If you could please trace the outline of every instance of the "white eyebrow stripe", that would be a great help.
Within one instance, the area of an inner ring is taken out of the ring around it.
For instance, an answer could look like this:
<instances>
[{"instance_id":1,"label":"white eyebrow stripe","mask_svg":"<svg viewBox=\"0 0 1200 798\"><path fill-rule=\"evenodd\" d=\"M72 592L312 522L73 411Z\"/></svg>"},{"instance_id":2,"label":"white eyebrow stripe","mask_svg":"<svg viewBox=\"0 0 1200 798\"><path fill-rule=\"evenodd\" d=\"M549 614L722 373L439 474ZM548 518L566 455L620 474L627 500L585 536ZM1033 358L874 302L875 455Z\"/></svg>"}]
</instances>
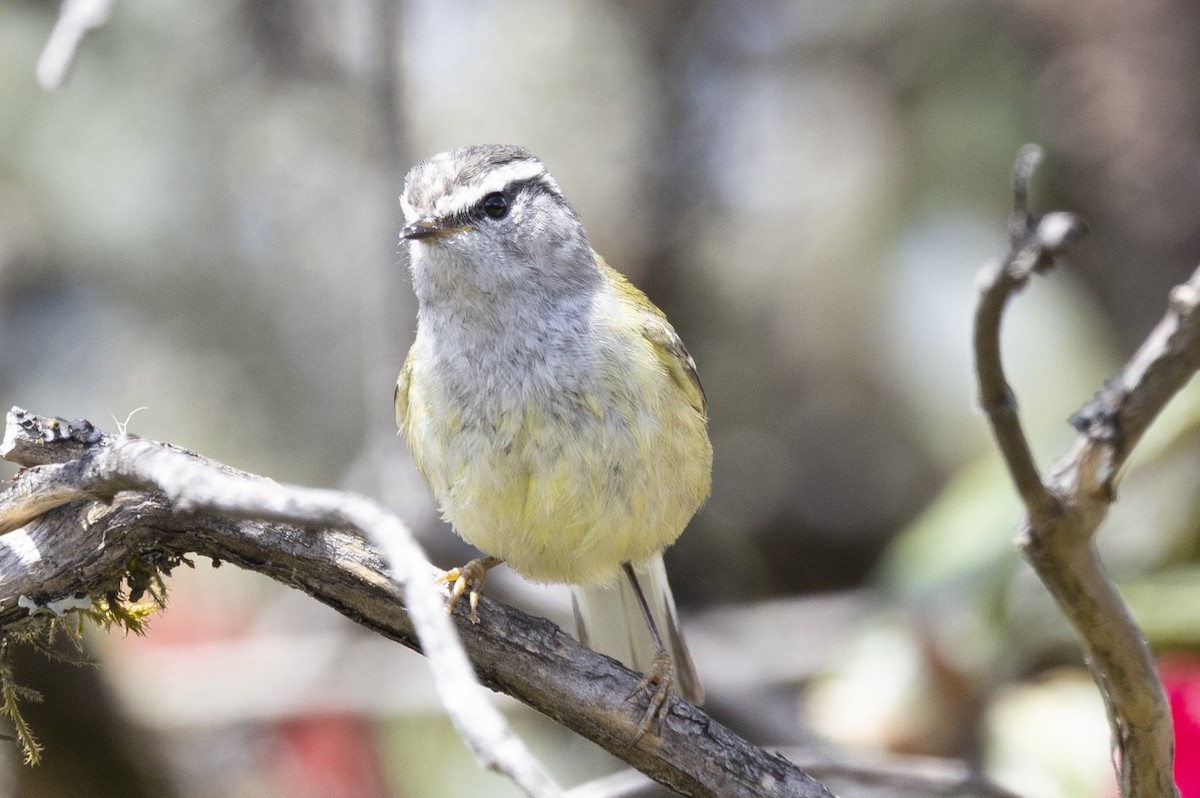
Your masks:
<instances>
[{"instance_id":1,"label":"white eyebrow stripe","mask_svg":"<svg viewBox=\"0 0 1200 798\"><path fill-rule=\"evenodd\" d=\"M486 174L475 180L438 199L435 203L434 212L439 218L446 218L472 206L488 194L500 191L512 183L533 179L546 174L545 168L540 162L531 160L520 160L489 169Z\"/></svg>"}]
</instances>

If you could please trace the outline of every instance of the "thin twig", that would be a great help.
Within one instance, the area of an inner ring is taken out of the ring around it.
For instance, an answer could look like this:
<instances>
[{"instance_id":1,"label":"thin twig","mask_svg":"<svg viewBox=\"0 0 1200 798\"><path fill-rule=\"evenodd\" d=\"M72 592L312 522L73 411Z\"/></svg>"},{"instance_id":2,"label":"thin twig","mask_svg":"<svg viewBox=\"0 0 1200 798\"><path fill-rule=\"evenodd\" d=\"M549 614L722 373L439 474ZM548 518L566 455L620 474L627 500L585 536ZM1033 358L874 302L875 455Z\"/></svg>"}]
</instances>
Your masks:
<instances>
[{"instance_id":1,"label":"thin twig","mask_svg":"<svg viewBox=\"0 0 1200 798\"><path fill-rule=\"evenodd\" d=\"M1006 260L983 271L973 344L981 403L1028 514L1017 540L1023 552L1078 634L1086 659L1105 702L1112 730L1119 784L1123 796L1178 796L1173 780L1173 740L1169 708L1148 645L1100 561L1093 540L1113 500L1116 475L1145 429L1200 365L1200 270L1185 284L1173 289L1167 314L1117 378L1071 419L1081 434L1043 482L1032 460L1000 359L1000 318L1011 296L1033 274L1047 269L1084 231L1082 223L1070 214L1053 213L1037 219L1028 209L1028 185L1040 154L1027 146L1018 157L1014 182L1014 210L1008 225L1013 244Z\"/></svg>"},{"instance_id":2,"label":"thin twig","mask_svg":"<svg viewBox=\"0 0 1200 798\"><path fill-rule=\"evenodd\" d=\"M963 762L904 757L891 762L875 761L847 762L809 762L802 760L809 771L832 783L838 779L866 787L882 788L887 795L918 795L929 798L969 795L978 798L1023 798L1017 794L968 769Z\"/></svg>"},{"instance_id":3,"label":"thin twig","mask_svg":"<svg viewBox=\"0 0 1200 798\"><path fill-rule=\"evenodd\" d=\"M27 486L21 488L21 499L41 509L40 496L75 499L80 496L111 497L123 490L162 491L179 513L214 512L233 517L358 529L381 553L393 580L403 589L404 601L430 665L442 701L461 736L482 764L507 775L531 796L557 797L562 792L503 719L479 683L450 619L444 611L444 600L427 575L430 567L410 531L400 520L366 498L347 493L283 485L215 464L189 452L135 437L96 436L96 444L88 446L79 459L59 465L44 465L30 481L46 486L42 492ZM45 435L33 435L43 426L21 410L10 412L1 456L10 456L22 446L44 441Z\"/></svg>"},{"instance_id":4,"label":"thin twig","mask_svg":"<svg viewBox=\"0 0 1200 798\"><path fill-rule=\"evenodd\" d=\"M1014 171L1014 205L1009 221L1010 251L1004 260L984 269L980 277L980 298L976 308L974 331L974 344L980 404L991 423L994 435L1019 494L1032 515L1040 519L1050 519L1060 512L1058 500L1043 484L1021 424L1016 400L1005 377L1000 352L1000 328L1003 312L1011 296L1025 284L1031 275L1046 268L1060 249L1072 243L1083 231L1082 223L1064 215L1053 217L1067 222L1051 232L1055 239L1048 241L1038 220L1033 217L1028 206L1029 183L1042 155L1039 147L1027 146L1019 153Z\"/></svg>"},{"instance_id":5,"label":"thin twig","mask_svg":"<svg viewBox=\"0 0 1200 798\"><path fill-rule=\"evenodd\" d=\"M803 748L780 750L792 761L797 763L806 771L831 784L841 781L856 788L855 795L876 795L897 798L901 796L918 796L932 798L970 795L979 798L1023 798L1017 794L991 781L963 761L929 757L893 755L873 757L859 753L852 758L832 757L827 752ZM568 790L564 798L663 798L668 794L662 787L636 771L624 770Z\"/></svg>"},{"instance_id":6,"label":"thin twig","mask_svg":"<svg viewBox=\"0 0 1200 798\"><path fill-rule=\"evenodd\" d=\"M110 13L113 0L63 0L57 21L36 66L36 73L40 84L47 90L56 89L63 83L72 66L80 44L87 32L104 24Z\"/></svg>"}]
</instances>

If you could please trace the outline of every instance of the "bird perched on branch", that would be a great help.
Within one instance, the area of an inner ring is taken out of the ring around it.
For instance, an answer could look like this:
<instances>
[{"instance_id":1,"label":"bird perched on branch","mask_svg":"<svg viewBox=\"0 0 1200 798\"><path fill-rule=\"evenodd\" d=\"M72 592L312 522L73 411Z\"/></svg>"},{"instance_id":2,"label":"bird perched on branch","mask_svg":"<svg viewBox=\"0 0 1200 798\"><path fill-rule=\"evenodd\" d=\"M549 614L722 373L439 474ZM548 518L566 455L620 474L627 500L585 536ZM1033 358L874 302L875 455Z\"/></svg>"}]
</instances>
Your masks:
<instances>
[{"instance_id":1,"label":"bird perched on branch","mask_svg":"<svg viewBox=\"0 0 1200 798\"><path fill-rule=\"evenodd\" d=\"M402 203L412 279L419 305L416 337L396 384L396 416L421 474L456 532L487 555L445 575L453 585L451 605L469 591L472 615L488 569L503 562L533 582L572 584L581 642L644 672L649 699L635 742L661 718L672 687L692 701L702 701L702 687L683 640L661 556L709 495L712 453L707 431L706 402L693 360L663 313L591 249L580 219L540 160L516 146L476 145L436 155L416 164L406 177Z\"/></svg>"}]
</instances>

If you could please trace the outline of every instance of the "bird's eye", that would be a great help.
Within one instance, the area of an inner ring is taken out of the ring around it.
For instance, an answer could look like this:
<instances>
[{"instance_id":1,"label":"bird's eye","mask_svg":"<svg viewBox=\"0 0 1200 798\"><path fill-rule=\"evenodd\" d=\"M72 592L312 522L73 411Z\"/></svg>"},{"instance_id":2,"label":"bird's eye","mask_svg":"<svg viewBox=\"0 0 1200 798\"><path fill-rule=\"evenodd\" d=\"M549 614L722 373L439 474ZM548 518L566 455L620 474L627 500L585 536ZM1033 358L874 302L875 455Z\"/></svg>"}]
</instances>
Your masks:
<instances>
[{"instance_id":1,"label":"bird's eye","mask_svg":"<svg viewBox=\"0 0 1200 798\"><path fill-rule=\"evenodd\" d=\"M500 219L507 215L509 209L509 205L508 201L502 193L496 192L488 195L482 200L482 208L485 214L494 219Z\"/></svg>"}]
</instances>

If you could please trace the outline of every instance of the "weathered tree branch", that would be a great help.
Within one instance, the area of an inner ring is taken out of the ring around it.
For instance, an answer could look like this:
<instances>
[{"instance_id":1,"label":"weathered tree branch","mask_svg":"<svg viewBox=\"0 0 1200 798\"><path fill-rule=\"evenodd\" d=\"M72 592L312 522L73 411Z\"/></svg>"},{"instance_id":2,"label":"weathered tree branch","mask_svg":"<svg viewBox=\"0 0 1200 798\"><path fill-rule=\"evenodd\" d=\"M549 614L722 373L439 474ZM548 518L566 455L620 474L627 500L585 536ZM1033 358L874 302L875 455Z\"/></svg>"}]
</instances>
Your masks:
<instances>
[{"instance_id":1,"label":"weathered tree branch","mask_svg":"<svg viewBox=\"0 0 1200 798\"><path fill-rule=\"evenodd\" d=\"M433 569L415 554L395 574L406 587L402 595L379 553L349 529L380 530L370 538L379 547L393 544L377 538L400 524L367 500L343 493L292 488L239 472L171 446L129 437L100 436L86 427L46 432L48 420L11 413L2 456L28 467L0 497L0 530L22 526L0 538L0 634L28 622L26 610L17 605L22 596L42 604L79 594L102 595L117 586L131 559L197 553L255 571L306 592L360 624L433 657L428 643L415 628L414 583L432 583ZM587 650L547 620L532 617L484 597L477 626L454 616L462 639L481 681L534 707L680 793L698 796L831 796L827 790L782 757L753 746L686 702L672 701L660 736L648 735L631 748L640 713L628 698L636 694L639 676L610 659ZM436 592L434 614L445 620Z\"/></svg>"},{"instance_id":2,"label":"weathered tree branch","mask_svg":"<svg viewBox=\"0 0 1200 798\"><path fill-rule=\"evenodd\" d=\"M1000 317L1010 297L1032 274L1043 270L1084 232L1081 223L1069 214L1057 213L1037 218L1027 209L1028 183L1041 152L1029 146L1018 156L1014 189L1014 209L1010 222L1011 248L1005 260L984 270L975 323L975 356L981 403L1028 514L1017 540L1023 552L1076 631L1095 680L1104 698L1112 729L1120 789L1123 796L1178 796L1173 780L1173 736L1169 708L1148 645L1100 561L1093 539L1113 500L1116 475L1145 430L1172 397L1200 367L1200 269L1185 283L1172 290L1167 314L1117 377L1071 419L1081 435L1043 481L1033 462L1001 364L999 339Z\"/></svg>"},{"instance_id":3,"label":"weathered tree branch","mask_svg":"<svg viewBox=\"0 0 1200 798\"><path fill-rule=\"evenodd\" d=\"M416 635L429 661L441 699L464 741L482 763L509 776L531 796L558 796L561 790L511 730L481 688L451 623L442 610L443 602L430 583L431 570L410 531L396 518L365 498L345 493L285 486L213 462L176 447L127 436L105 436L85 421L72 423L34 417L15 407L8 415L0 456L28 467L0 502L0 531L19 560L0 572L0 584L21 573L20 563L49 562L57 569L89 551L77 549L69 529L102 517L94 501L111 502L110 509L128 505L114 497L131 490L141 507L150 508L155 500L144 493L151 490L176 513L212 512L231 518L271 519L288 523L309 523L360 532L378 549L392 579L399 587ZM86 510L87 518L74 518L51 512L66 525L52 527L52 537L36 539L31 532L45 526L32 516L45 510L48 501ZM137 515L121 528L121 535L101 538L101 549L113 548L126 557L118 570L107 574L108 592L135 553L119 545L131 538ZM14 596L15 608L45 596L47 588L33 583ZM92 592L86 582L52 599ZM57 450L69 459L52 464ZM272 552L263 551L258 558L268 560Z\"/></svg>"}]
</instances>

